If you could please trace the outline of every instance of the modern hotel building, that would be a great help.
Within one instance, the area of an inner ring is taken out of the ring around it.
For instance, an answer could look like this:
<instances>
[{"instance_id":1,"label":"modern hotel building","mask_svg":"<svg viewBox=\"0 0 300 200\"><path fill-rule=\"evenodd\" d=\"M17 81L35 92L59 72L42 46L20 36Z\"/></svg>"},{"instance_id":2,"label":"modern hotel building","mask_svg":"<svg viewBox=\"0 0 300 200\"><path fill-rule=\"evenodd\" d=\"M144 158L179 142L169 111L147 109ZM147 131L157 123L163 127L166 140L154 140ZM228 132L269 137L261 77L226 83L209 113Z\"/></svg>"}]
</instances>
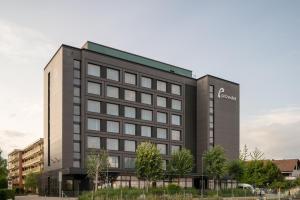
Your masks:
<instances>
[{"instance_id":1,"label":"modern hotel building","mask_svg":"<svg viewBox=\"0 0 300 200\"><path fill-rule=\"evenodd\" d=\"M202 157L204 152L217 144L224 148L229 159L239 158L239 84L209 75L196 79L192 77L192 71L133 54L90 42L87 42L81 49L65 45L61 46L47 65L44 70L44 172L42 188L45 193L54 194L58 192L57 188L58 174L61 173L63 190L79 191L86 189L89 181L85 171L85 164L88 153L94 150L104 149L108 151L110 166L109 172L113 186L124 186L141 187L144 183L135 177L135 153L137 145L144 141L150 141L156 144L163 157L164 165L167 165L172 153L184 147L190 150L195 158L195 168L188 181L188 185L199 185L199 179L201 175Z\"/></svg>"}]
</instances>

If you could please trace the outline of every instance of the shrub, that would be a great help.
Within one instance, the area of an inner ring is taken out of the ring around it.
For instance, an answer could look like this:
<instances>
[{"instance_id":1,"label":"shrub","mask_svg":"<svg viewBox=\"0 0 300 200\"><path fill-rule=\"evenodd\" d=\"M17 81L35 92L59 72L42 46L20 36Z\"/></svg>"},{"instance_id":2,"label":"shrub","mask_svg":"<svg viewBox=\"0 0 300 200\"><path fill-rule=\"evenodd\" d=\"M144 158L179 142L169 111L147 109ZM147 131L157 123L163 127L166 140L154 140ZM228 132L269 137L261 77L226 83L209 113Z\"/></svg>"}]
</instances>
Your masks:
<instances>
[{"instance_id":1,"label":"shrub","mask_svg":"<svg viewBox=\"0 0 300 200\"><path fill-rule=\"evenodd\" d=\"M169 184L167 187L167 193L170 194L175 194L180 193L181 189L180 186L173 184Z\"/></svg>"},{"instance_id":2,"label":"shrub","mask_svg":"<svg viewBox=\"0 0 300 200\"><path fill-rule=\"evenodd\" d=\"M15 192L14 190L6 189L0 189L0 199L2 200L11 199L15 199Z\"/></svg>"}]
</instances>

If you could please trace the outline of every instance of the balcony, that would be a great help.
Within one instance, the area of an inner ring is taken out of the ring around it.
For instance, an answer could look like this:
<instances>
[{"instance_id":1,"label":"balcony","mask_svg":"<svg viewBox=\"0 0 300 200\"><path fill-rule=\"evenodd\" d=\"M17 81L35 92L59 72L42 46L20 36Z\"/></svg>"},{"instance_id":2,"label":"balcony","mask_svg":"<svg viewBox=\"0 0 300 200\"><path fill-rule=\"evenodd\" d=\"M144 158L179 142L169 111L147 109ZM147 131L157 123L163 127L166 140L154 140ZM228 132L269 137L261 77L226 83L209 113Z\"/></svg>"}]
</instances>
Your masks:
<instances>
[{"instance_id":1,"label":"balcony","mask_svg":"<svg viewBox=\"0 0 300 200\"><path fill-rule=\"evenodd\" d=\"M37 148L33 148L32 150L26 152L22 155L22 159L26 159L27 158L35 155L36 154L43 154L43 148L41 147L35 147Z\"/></svg>"},{"instance_id":2,"label":"balcony","mask_svg":"<svg viewBox=\"0 0 300 200\"><path fill-rule=\"evenodd\" d=\"M43 156L39 156L33 159L28 160L24 162L23 163L23 167L27 167L31 165L37 164L43 162Z\"/></svg>"}]
</instances>

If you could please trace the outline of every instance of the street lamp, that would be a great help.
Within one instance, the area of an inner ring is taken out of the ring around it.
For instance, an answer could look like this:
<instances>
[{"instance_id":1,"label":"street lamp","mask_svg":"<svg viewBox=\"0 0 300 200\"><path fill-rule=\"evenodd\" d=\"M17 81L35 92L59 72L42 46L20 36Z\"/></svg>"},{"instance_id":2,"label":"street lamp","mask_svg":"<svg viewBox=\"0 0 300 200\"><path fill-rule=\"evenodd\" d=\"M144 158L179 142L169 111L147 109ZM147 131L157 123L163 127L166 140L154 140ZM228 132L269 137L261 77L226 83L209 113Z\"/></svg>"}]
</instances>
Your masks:
<instances>
[{"instance_id":1,"label":"street lamp","mask_svg":"<svg viewBox=\"0 0 300 200\"><path fill-rule=\"evenodd\" d=\"M203 186L204 188L203 183L203 179L204 181L203 176L203 165L204 167L203 162L203 154L201 158L202 161L201 166L202 164L201 169L201 197L203 200Z\"/></svg>"}]
</instances>

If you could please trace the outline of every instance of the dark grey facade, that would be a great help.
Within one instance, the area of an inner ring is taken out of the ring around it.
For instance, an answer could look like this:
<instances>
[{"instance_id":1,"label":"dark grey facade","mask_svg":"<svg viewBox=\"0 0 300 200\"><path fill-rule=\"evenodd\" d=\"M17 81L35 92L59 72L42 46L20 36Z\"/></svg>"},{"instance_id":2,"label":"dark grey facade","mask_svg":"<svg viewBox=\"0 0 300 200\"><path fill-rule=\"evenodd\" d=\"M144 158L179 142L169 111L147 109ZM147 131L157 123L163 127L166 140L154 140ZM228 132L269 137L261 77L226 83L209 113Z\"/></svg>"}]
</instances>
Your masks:
<instances>
[{"instance_id":1,"label":"dark grey facade","mask_svg":"<svg viewBox=\"0 0 300 200\"><path fill-rule=\"evenodd\" d=\"M59 170L63 173L63 182L70 183L64 187L74 190L84 190L88 181L84 169L86 156L90 151L100 149L107 149L110 156L111 168L108 172L114 176L116 186L140 186L140 182L134 178L134 165L135 149L140 142L149 141L157 144L167 165L172 152L182 148L189 148L195 157L196 166L192 177L199 177L201 172L201 159L203 152L215 145L223 146L229 159L238 158L239 150L239 85L235 83L207 75L198 79L192 78L191 71L125 52L93 43L87 42L82 49L62 45L44 69L44 135L45 141L44 160L45 170L42 187L43 191L50 194L58 186L50 180L57 180ZM122 182L117 178L121 176Z\"/></svg>"}]
</instances>

